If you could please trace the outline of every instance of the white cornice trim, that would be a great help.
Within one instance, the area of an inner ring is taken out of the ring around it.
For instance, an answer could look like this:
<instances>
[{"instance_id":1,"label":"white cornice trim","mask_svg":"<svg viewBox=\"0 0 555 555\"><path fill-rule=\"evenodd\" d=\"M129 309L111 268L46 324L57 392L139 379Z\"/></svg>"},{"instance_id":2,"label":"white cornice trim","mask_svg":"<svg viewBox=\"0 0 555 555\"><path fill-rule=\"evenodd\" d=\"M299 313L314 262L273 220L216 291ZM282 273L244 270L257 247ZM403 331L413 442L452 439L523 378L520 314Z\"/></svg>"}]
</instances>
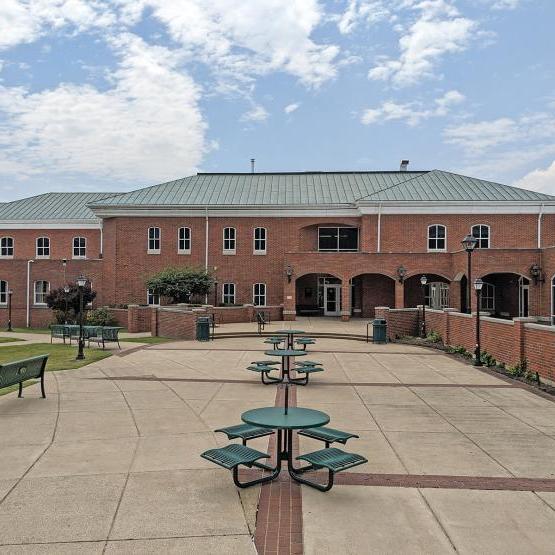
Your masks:
<instances>
[{"instance_id":1,"label":"white cornice trim","mask_svg":"<svg viewBox=\"0 0 555 555\"><path fill-rule=\"evenodd\" d=\"M414 203L382 203L381 214L398 215L423 214L534 214L538 214L541 209L543 203L540 202L521 201L517 202L470 202L466 203L462 202ZM378 205L359 205L358 207L360 214L378 214ZM544 204L543 213L555 213L555 203L549 205Z\"/></svg>"},{"instance_id":2,"label":"white cornice trim","mask_svg":"<svg viewBox=\"0 0 555 555\"><path fill-rule=\"evenodd\" d=\"M101 221L93 223L89 221L76 220L70 221L66 220L62 221L40 221L34 220L30 221L22 220L2 220L0 223L0 229L100 229L102 225Z\"/></svg>"}]
</instances>

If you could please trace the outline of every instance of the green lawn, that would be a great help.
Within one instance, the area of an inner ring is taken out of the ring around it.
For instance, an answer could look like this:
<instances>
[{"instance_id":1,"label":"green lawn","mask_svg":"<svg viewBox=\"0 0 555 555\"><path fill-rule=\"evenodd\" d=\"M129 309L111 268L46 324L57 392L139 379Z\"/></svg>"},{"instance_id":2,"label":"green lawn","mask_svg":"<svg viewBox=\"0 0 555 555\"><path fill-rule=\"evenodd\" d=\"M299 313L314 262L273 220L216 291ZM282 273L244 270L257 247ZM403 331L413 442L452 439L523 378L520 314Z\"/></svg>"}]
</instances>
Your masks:
<instances>
[{"instance_id":1,"label":"green lawn","mask_svg":"<svg viewBox=\"0 0 555 555\"><path fill-rule=\"evenodd\" d=\"M6 343L18 341L23 341L25 340L20 338L14 337L4 337L0 336L0 343Z\"/></svg>"},{"instance_id":2,"label":"green lawn","mask_svg":"<svg viewBox=\"0 0 555 555\"><path fill-rule=\"evenodd\" d=\"M120 342L144 343L145 344L155 344L166 343L175 340L171 339L162 337L135 337L131 338L120 338Z\"/></svg>"},{"instance_id":3,"label":"green lawn","mask_svg":"<svg viewBox=\"0 0 555 555\"><path fill-rule=\"evenodd\" d=\"M27 345L9 346L5 346L0 349L0 363L6 362L15 361L43 354L49 354L46 371L55 371L79 368L86 365L111 356L110 351L103 351L99 349L85 349L85 360L75 360L77 353L77 346L73 345L72 346L60 344L46 344L32 343Z\"/></svg>"},{"instance_id":4,"label":"green lawn","mask_svg":"<svg viewBox=\"0 0 555 555\"><path fill-rule=\"evenodd\" d=\"M50 329L48 328L13 328L13 331L17 333L29 333L46 334L50 334Z\"/></svg>"}]
</instances>

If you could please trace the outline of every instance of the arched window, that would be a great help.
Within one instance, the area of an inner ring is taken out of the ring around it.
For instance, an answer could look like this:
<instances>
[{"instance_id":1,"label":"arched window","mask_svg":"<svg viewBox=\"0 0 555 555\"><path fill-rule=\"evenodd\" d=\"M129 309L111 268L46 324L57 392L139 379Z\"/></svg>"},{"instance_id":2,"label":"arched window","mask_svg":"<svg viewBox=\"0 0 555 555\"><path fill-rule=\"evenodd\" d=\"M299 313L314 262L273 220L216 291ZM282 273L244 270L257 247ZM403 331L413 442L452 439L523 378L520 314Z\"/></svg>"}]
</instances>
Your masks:
<instances>
[{"instance_id":1,"label":"arched window","mask_svg":"<svg viewBox=\"0 0 555 555\"><path fill-rule=\"evenodd\" d=\"M0 305L7 305L8 301L8 282L3 280L0 280Z\"/></svg>"},{"instance_id":2,"label":"arched window","mask_svg":"<svg viewBox=\"0 0 555 555\"><path fill-rule=\"evenodd\" d=\"M48 237L40 237L36 239L36 258L50 258L50 241Z\"/></svg>"},{"instance_id":3,"label":"arched window","mask_svg":"<svg viewBox=\"0 0 555 555\"><path fill-rule=\"evenodd\" d=\"M253 250L254 254L266 254L266 242L267 232L266 228L262 227L258 227L254 229L254 234L253 238L254 242L254 248Z\"/></svg>"},{"instance_id":4,"label":"arched window","mask_svg":"<svg viewBox=\"0 0 555 555\"><path fill-rule=\"evenodd\" d=\"M471 227L471 234L477 241L476 249L477 248L485 249L490 248L490 226L482 224L478 224Z\"/></svg>"},{"instance_id":5,"label":"arched window","mask_svg":"<svg viewBox=\"0 0 555 555\"><path fill-rule=\"evenodd\" d=\"M72 255L74 259L79 258L86 258L86 237L74 237L73 240L73 255Z\"/></svg>"},{"instance_id":6,"label":"arched window","mask_svg":"<svg viewBox=\"0 0 555 555\"><path fill-rule=\"evenodd\" d=\"M481 305L480 310L491 312L495 312L495 286L492 284L484 282L482 288L480 297Z\"/></svg>"},{"instance_id":7,"label":"arched window","mask_svg":"<svg viewBox=\"0 0 555 555\"><path fill-rule=\"evenodd\" d=\"M2 237L0 240L0 257L5 257L10 258L14 256L14 239L11 237Z\"/></svg>"},{"instance_id":8,"label":"arched window","mask_svg":"<svg viewBox=\"0 0 555 555\"><path fill-rule=\"evenodd\" d=\"M428 226L428 252L441 251L446 251L446 226L439 224L435 224Z\"/></svg>"},{"instance_id":9,"label":"arched window","mask_svg":"<svg viewBox=\"0 0 555 555\"><path fill-rule=\"evenodd\" d=\"M34 293L34 305L46 305L46 298L50 290L50 286L49 282L40 280L35 282Z\"/></svg>"},{"instance_id":10,"label":"arched window","mask_svg":"<svg viewBox=\"0 0 555 555\"><path fill-rule=\"evenodd\" d=\"M147 254L160 254L160 248L161 242L160 238L161 236L161 232L159 227L150 227L148 230L148 239Z\"/></svg>"},{"instance_id":11,"label":"arched window","mask_svg":"<svg viewBox=\"0 0 555 555\"><path fill-rule=\"evenodd\" d=\"M236 254L236 229L232 227L227 227L223 229L223 254Z\"/></svg>"},{"instance_id":12,"label":"arched window","mask_svg":"<svg viewBox=\"0 0 555 555\"><path fill-rule=\"evenodd\" d=\"M178 254L191 254L191 229L188 227L181 227L178 231Z\"/></svg>"},{"instance_id":13,"label":"arched window","mask_svg":"<svg viewBox=\"0 0 555 555\"><path fill-rule=\"evenodd\" d=\"M266 306L266 283L257 283L253 285L253 304L256 306Z\"/></svg>"}]
</instances>

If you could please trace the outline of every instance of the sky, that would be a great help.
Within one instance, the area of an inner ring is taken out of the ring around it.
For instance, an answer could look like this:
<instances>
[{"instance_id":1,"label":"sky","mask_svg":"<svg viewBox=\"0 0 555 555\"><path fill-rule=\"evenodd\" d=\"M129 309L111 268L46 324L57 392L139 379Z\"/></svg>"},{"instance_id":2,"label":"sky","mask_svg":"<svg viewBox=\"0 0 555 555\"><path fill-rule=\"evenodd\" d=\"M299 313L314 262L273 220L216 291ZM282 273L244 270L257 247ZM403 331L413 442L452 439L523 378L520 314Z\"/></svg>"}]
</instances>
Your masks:
<instances>
[{"instance_id":1,"label":"sky","mask_svg":"<svg viewBox=\"0 0 555 555\"><path fill-rule=\"evenodd\" d=\"M256 171L398 170L400 159L409 159L412 170L441 169L555 194L555 0L0 0L0 202L50 191L127 191L191 175L197 172L249 172L251 158L256 158Z\"/></svg>"}]
</instances>

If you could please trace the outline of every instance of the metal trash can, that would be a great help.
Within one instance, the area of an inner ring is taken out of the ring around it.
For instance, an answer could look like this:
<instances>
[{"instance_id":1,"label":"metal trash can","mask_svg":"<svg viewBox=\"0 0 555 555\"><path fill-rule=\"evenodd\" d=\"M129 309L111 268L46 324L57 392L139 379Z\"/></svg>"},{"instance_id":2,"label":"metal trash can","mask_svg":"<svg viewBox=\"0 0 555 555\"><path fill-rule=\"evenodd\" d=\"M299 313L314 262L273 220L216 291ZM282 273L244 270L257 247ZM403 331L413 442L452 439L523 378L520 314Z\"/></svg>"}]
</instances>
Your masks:
<instances>
[{"instance_id":1,"label":"metal trash can","mask_svg":"<svg viewBox=\"0 0 555 555\"><path fill-rule=\"evenodd\" d=\"M196 323L196 337L197 341L210 341L210 337L211 317L198 317Z\"/></svg>"},{"instance_id":2,"label":"metal trash can","mask_svg":"<svg viewBox=\"0 0 555 555\"><path fill-rule=\"evenodd\" d=\"M385 319L374 319L373 322L373 343L387 343L387 323Z\"/></svg>"}]
</instances>

